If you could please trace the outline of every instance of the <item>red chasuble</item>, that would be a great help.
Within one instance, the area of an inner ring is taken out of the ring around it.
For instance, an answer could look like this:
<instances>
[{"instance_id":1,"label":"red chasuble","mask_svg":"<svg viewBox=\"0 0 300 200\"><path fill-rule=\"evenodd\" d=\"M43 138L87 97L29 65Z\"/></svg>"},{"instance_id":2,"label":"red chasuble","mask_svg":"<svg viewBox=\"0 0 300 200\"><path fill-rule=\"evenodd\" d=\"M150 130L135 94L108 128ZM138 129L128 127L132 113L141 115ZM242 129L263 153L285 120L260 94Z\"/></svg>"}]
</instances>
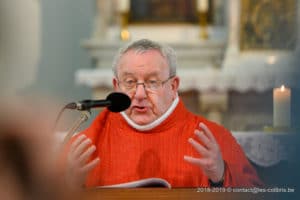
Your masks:
<instances>
[{"instance_id":1,"label":"red chasuble","mask_svg":"<svg viewBox=\"0 0 300 200\"><path fill-rule=\"evenodd\" d=\"M153 177L166 179L173 187L209 187L210 185L208 178L203 172L200 167L192 165L184 160L184 155L196 157L201 157L187 140L191 137L200 142L194 135L194 131L202 121L212 132L220 147L225 164L224 187L242 187L260 186L261 182L258 177L255 170L248 161L243 152L243 151L229 131L218 125L188 111L180 100L176 108L165 121L150 131L140 132L129 126L120 113L115 113L105 110L96 118L89 128L81 133L86 135L96 145L97 149L93 156L94 159L97 155L100 159L100 163L88 175L86 182L87 187L110 185L123 183Z\"/></svg>"}]
</instances>

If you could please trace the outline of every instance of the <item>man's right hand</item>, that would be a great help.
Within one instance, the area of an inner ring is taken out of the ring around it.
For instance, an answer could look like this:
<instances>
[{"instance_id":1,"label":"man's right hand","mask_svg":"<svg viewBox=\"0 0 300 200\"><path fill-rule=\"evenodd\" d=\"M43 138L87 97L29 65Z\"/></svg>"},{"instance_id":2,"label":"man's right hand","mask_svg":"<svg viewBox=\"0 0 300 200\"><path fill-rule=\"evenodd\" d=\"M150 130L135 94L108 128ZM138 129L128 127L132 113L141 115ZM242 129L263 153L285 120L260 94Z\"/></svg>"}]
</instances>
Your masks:
<instances>
[{"instance_id":1,"label":"man's right hand","mask_svg":"<svg viewBox=\"0 0 300 200\"><path fill-rule=\"evenodd\" d=\"M67 157L67 164L66 181L68 185L69 186L74 189L82 187L85 182L86 177L89 171L90 171L101 161L98 157L88 162L87 162L91 155L95 152L96 148L96 146L92 144L91 140L84 135L80 135L79 137L74 140L70 147L70 150Z\"/></svg>"}]
</instances>

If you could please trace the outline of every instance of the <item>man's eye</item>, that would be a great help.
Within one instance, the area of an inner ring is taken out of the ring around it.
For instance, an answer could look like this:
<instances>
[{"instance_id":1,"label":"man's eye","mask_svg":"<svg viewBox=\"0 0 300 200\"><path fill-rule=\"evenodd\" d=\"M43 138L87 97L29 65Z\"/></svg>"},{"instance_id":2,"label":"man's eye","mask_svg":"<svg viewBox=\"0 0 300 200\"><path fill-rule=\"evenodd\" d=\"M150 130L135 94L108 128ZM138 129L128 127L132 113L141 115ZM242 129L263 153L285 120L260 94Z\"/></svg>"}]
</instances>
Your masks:
<instances>
[{"instance_id":1,"label":"man's eye","mask_svg":"<svg viewBox=\"0 0 300 200\"><path fill-rule=\"evenodd\" d=\"M156 80L148 80L147 83L150 84L157 84L159 82Z\"/></svg>"},{"instance_id":2,"label":"man's eye","mask_svg":"<svg viewBox=\"0 0 300 200\"><path fill-rule=\"evenodd\" d=\"M132 80L127 80L124 82L128 85L134 85L136 81Z\"/></svg>"}]
</instances>

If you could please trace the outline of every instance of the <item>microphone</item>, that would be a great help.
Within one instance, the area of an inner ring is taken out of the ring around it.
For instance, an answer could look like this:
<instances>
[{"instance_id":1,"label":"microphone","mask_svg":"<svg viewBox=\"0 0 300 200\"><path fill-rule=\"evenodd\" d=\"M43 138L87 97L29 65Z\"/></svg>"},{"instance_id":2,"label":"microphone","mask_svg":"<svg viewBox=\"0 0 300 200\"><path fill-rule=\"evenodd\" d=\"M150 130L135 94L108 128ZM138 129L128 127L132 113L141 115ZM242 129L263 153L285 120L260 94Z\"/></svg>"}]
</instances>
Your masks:
<instances>
[{"instance_id":1,"label":"microphone","mask_svg":"<svg viewBox=\"0 0 300 200\"><path fill-rule=\"evenodd\" d=\"M67 104L65 108L70 109L84 110L88 110L92 108L101 107L107 107L110 111L115 112L120 112L125 110L130 106L131 102L130 98L125 94L123 93L117 92L113 92L115 93L110 93L106 98L105 100L85 100L77 102L74 102Z\"/></svg>"}]
</instances>

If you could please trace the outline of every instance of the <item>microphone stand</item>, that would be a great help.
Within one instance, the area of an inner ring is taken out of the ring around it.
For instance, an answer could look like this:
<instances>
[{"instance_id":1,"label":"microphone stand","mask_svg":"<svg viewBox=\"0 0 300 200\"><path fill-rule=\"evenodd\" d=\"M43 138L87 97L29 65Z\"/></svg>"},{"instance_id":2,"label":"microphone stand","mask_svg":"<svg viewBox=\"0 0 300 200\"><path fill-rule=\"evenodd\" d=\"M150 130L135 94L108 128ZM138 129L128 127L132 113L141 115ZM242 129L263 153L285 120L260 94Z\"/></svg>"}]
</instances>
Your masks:
<instances>
[{"instance_id":1,"label":"microphone stand","mask_svg":"<svg viewBox=\"0 0 300 200\"><path fill-rule=\"evenodd\" d=\"M90 114L90 110L85 110L87 111L81 111L81 114L77 121L75 121L74 125L70 128L65 137L63 141L63 145L61 146L65 146L65 145L70 139L73 135L73 134L78 128L81 124L89 119L91 115Z\"/></svg>"}]
</instances>

